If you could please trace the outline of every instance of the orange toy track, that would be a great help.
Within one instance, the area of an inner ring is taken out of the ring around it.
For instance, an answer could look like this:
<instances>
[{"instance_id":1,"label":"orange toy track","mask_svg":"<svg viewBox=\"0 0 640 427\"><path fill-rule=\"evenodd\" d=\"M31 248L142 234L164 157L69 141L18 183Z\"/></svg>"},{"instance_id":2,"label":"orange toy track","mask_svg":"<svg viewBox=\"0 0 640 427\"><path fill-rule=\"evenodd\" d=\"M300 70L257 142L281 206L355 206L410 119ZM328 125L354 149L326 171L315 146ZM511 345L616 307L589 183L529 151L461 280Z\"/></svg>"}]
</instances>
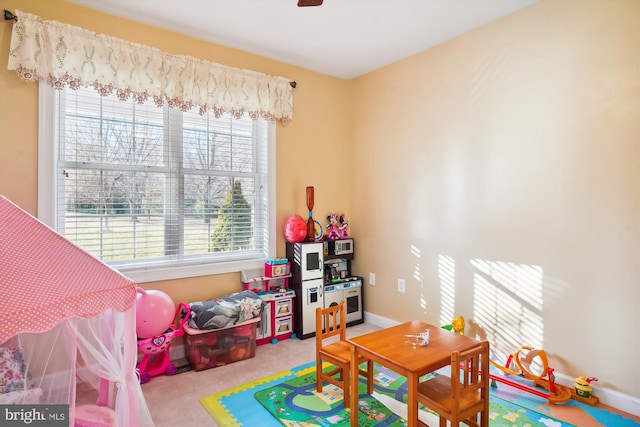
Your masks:
<instances>
[{"instance_id":1,"label":"orange toy track","mask_svg":"<svg viewBox=\"0 0 640 427\"><path fill-rule=\"evenodd\" d=\"M572 398L571 389L567 387L554 383L553 386L555 389L555 394L549 393L548 395L544 395L549 401L549 402L553 404L566 402ZM549 391L551 385L549 381L544 379L534 380L533 385L536 387L541 387Z\"/></svg>"},{"instance_id":2,"label":"orange toy track","mask_svg":"<svg viewBox=\"0 0 640 427\"><path fill-rule=\"evenodd\" d=\"M547 390L548 394L497 375L493 374L489 374L490 380L504 383L518 389L538 396L547 399L552 404L568 402L572 396L571 389L559 385L555 383L555 378L553 373L554 369L548 367L548 361L544 350L536 350L530 347L525 346L521 346L516 352L508 357L506 364L502 366L492 360L488 360L496 368L509 375L513 375L533 381L534 387L541 387ZM543 367L543 374L539 375L535 375L525 367L525 362L528 366L535 357L540 357ZM519 372L509 368L512 362L518 366ZM520 356L521 350L527 350L528 352L523 360ZM549 379L542 379L545 373Z\"/></svg>"}]
</instances>

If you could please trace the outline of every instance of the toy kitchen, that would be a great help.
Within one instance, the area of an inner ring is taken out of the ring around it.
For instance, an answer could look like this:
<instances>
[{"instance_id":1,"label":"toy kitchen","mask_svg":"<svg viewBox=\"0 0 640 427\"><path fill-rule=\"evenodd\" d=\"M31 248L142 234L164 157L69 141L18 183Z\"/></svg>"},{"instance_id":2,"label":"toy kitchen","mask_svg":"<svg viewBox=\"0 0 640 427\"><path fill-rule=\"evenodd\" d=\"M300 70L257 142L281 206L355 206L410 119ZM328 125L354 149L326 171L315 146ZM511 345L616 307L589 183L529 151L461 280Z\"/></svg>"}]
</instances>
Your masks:
<instances>
[{"instance_id":1,"label":"toy kitchen","mask_svg":"<svg viewBox=\"0 0 640 427\"><path fill-rule=\"evenodd\" d=\"M287 243L286 248L287 257L291 264L291 287L295 292L296 296L294 306L294 328L297 338L304 339L315 336L315 309L333 306L345 301L347 326L363 323L363 278L351 275L351 262L354 258L354 238L317 242Z\"/></svg>"},{"instance_id":2,"label":"toy kitchen","mask_svg":"<svg viewBox=\"0 0 640 427\"><path fill-rule=\"evenodd\" d=\"M293 304L296 294L289 286L290 272L290 264L287 259L275 258L269 258L265 264L265 269L242 270L241 279L245 290L252 290L263 300L265 307L261 315L259 325L256 332L256 345L270 343L274 344L285 339L294 338L293 327Z\"/></svg>"}]
</instances>

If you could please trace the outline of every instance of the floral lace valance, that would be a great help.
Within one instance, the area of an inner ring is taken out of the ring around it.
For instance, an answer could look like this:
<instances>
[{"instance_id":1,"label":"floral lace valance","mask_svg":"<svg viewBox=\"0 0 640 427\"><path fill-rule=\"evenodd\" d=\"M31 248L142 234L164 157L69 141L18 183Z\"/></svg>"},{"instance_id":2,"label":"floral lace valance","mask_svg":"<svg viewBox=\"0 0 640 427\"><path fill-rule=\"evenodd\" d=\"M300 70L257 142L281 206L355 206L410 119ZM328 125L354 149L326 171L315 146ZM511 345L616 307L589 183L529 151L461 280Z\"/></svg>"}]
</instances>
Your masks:
<instances>
[{"instance_id":1,"label":"floral lace valance","mask_svg":"<svg viewBox=\"0 0 640 427\"><path fill-rule=\"evenodd\" d=\"M17 21L13 27L8 69L15 70L19 77L27 81L45 80L56 88L85 86L92 87L105 95L114 92L123 100L133 98L142 103L151 97L159 106L166 100L170 105L186 111L197 106L202 114L211 108L217 116L227 112L239 117L246 113L253 118L262 117L270 121L281 120L285 125L292 117L292 88L287 78L269 76L258 72L230 67L186 56L165 53L155 48L92 32L88 30L54 21L44 21L35 15L16 11Z\"/></svg>"}]
</instances>

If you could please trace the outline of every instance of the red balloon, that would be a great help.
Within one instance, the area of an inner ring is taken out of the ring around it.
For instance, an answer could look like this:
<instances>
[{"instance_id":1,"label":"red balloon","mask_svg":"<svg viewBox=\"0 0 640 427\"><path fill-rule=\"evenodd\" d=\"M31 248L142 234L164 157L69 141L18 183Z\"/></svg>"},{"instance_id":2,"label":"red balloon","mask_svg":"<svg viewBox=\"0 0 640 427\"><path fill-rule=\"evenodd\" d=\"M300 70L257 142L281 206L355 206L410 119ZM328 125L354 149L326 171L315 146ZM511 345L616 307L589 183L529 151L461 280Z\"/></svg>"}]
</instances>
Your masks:
<instances>
[{"instance_id":1,"label":"red balloon","mask_svg":"<svg viewBox=\"0 0 640 427\"><path fill-rule=\"evenodd\" d=\"M307 226L306 222L300 215L294 214L287 218L284 225L284 235L287 241L294 243L299 243L304 241L306 237L307 231Z\"/></svg>"}]
</instances>

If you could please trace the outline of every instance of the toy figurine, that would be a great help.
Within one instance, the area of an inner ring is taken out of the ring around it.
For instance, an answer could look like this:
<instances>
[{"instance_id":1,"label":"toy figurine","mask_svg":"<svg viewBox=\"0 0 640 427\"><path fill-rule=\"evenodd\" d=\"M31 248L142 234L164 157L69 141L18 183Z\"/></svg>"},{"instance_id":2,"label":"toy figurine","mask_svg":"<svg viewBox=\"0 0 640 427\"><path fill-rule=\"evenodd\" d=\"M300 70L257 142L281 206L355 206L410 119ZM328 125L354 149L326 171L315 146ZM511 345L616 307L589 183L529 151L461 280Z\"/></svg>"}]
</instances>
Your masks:
<instances>
[{"instance_id":1,"label":"toy figurine","mask_svg":"<svg viewBox=\"0 0 640 427\"><path fill-rule=\"evenodd\" d=\"M340 238L344 239L349 237L348 232L348 227L349 223L346 219L346 215L344 213L340 216L339 220L340 224L339 228L340 232Z\"/></svg>"},{"instance_id":2,"label":"toy figurine","mask_svg":"<svg viewBox=\"0 0 640 427\"><path fill-rule=\"evenodd\" d=\"M340 231L337 224L338 222L338 215L334 213L327 216L327 220L329 223L326 227L328 231L326 238L329 240L335 240L340 239Z\"/></svg>"},{"instance_id":3,"label":"toy figurine","mask_svg":"<svg viewBox=\"0 0 640 427\"><path fill-rule=\"evenodd\" d=\"M597 378L591 377L585 378L584 375L576 378L573 384L574 385L575 393L578 396L586 399L590 398L593 390L590 384L593 381L597 381Z\"/></svg>"}]
</instances>

